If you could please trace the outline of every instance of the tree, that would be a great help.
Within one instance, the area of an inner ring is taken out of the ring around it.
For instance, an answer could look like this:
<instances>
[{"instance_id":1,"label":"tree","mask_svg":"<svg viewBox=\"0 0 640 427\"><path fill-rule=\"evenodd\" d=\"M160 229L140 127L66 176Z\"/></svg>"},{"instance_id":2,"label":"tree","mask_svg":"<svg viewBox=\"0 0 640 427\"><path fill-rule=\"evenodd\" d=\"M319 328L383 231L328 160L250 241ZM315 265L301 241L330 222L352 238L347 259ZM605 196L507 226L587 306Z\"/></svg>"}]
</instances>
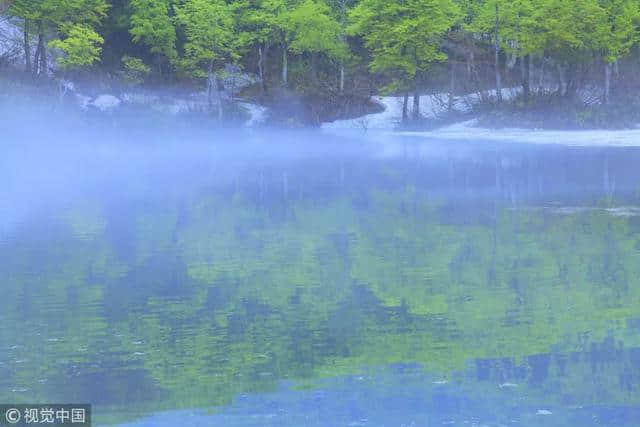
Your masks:
<instances>
[{"instance_id":1,"label":"tree","mask_svg":"<svg viewBox=\"0 0 640 427\"><path fill-rule=\"evenodd\" d=\"M289 14L291 10L295 8L300 2L300 0L266 0L265 4L268 8L275 16L274 24L277 29L277 37L281 44L282 56L281 77L282 83L285 87L288 83L288 57L289 45L293 36L291 29Z\"/></svg>"},{"instance_id":2,"label":"tree","mask_svg":"<svg viewBox=\"0 0 640 427\"><path fill-rule=\"evenodd\" d=\"M450 0L409 0L401 2L391 2L384 0L362 0L350 13L351 24L349 28L351 33L360 35L364 38L366 47L371 51L373 56L370 67L373 72L386 73L391 79L391 83L383 89L387 92L401 90L405 93L403 109L403 121L407 120L408 92L412 84L414 91L414 114L419 115L419 101L418 82L421 74L429 68L432 63L446 60L447 56L440 49L441 39L447 32L461 17L459 7Z\"/></svg>"},{"instance_id":3,"label":"tree","mask_svg":"<svg viewBox=\"0 0 640 427\"><path fill-rule=\"evenodd\" d=\"M277 11L283 7L283 2L271 0L249 0L246 4L238 3L241 5L237 9L237 25L239 36L242 37L242 44L246 46L256 45L257 49L258 59L257 63L258 67L258 73L262 82L262 88L265 92L267 88L267 82L268 54L274 43L278 43L280 37L280 33L277 24Z\"/></svg>"},{"instance_id":4,"label":"tree","mask_svg":"<svg viewBox=\"0 0 640 427\"><path fill-rule=\"evenodd\" d=\"M504 33L510 33L509 29L514 25L515 17L515 8L509 0L489 0L484 2L479 9L472 26L473 29L482 34L488 34L491 38L491 44L493 48L496 95L498 102L502 102L502 76L500 66L500 53L502 44L504 44Z\"/></svg>"},{"instance_id":5,"label":"tree","mask_svg":"<svg viewBox=\"0 0 640 427\"><path fill-rule=\"evenodd\" d=\"M631 0L601 0L600 5L605 13L602 14L603 20L599 28L598 34L599 40L598 39L599 50L605 63L605 69L603 99L604 104L608 103L610 97L611 75L612 64L628 53L633 45L637 43L639 35L637 30L637 26L640 20L640 14L637 1Z\"/></svg>"},{"instance_id":6,"label":"tree","mask_svg":"<svg viewBox=\"0 0 640 427\"><path fill-rule=\"evenodd\" d=\"M26 62L26 71L45 75L48 71L47 56L47 38L51 37L54 41L62 35L62 41L72 37L66 44L53 43L60 47L64 47L77 54L81 44L86 54L92 45L94 49L102 43L102 39L98 36L94 29L106 15L108 9L108 5L105 0L14 0L9 7L8 14L23 19L24 47ZM33 63L31 62L30 35L35 31L38 37L38 42ZM93 62L97 57L90 54L84 59L91 57Z\"/></svg>"},{"instance_id":7,"label":"tree","mask_svg":"<svg viewBox=\"0 0 640 427\"><path fill-rule=\"evenodd\" d=\"M211 108L215 91L216 96L218 117L222 119L222 100L218 80L215 73L217 68L226 61L238 59L238 41L234 36L235 25L233 11L223 0L186 0L182 5L175 8L177 21L184 32L186 39L184 46L184 56L180 61L181 68L194 77L206 77L209 103Z\"/></svg>"},{"instance_id":8,"label":"tree","mask_svg":"<svg viewBox=\"0 0 640 427\"><path fill-rule=\"evenodd\" d=\"M348 20L348 12L354 0L332 0L333 8L337 16L337 19L340 25L340 38L342 42L346 44L346 40ZM344 92L345 78L345 58L340 58L339 79L339 89L341 93Z\"/></svg>"},{"instance_id":9,"label":"tree","mask_svg":"<svg viewBox=\"0 0 640 427\"><path fill-rule=\"evenodd\" d=\"M342 36L342 31L340 25L331 14L329 6L321 0L306 0L284 15L285 29L290 39L289 48L296 54L308 54L310 58L310 67L311 77L314 84L318 83L317 60L319 54L324 54L332 58L343 58L346 54L347 48Z\"/></svg>"},{"instance_id":10,"label":"tree","mask_svg":"<svg viewBox=\"0 0 640 427\"><path fill-rule=\"evenodd\" d=\"M162 64L171 64L177 59L176 44L176 31L171 18L169 15L170 5L169 0L131 0L130 6L132 11L130 18L130 32L133 42L142 44L148 47L151 54L155 56L156 63L162 74Z\"/></svg>"}]
</instances>

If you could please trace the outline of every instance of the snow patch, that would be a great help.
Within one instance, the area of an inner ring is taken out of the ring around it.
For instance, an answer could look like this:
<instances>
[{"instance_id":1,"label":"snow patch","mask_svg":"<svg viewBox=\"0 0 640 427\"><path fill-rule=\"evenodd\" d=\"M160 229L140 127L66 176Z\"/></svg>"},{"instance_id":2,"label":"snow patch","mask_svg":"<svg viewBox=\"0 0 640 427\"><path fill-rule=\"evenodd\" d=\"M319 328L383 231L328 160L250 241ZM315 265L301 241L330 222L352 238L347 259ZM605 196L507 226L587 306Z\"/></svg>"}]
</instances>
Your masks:
<instances>
[{"instance_id":1,"label":"snow patch","mask_svg":"<svg viewBox=\"0 0 640 427\"><path fill-rule=\"evenodd\" d=\"M370 114L357 118L324 123L321 128L330 130L351 129L374 130L394 130L400 123L402 118L403 102L403 97L393 96L376 96L371 99L385 108L382 112ZM434 118L448 110L448 94L444 93L420 96L420 107L421 115L426 118ZM473 105L483 99L496 96L496 89L462 96L455 97L453 101L453 110L461 112L468 111ZM519 92L519 88L504 88L502 92L503 99L511 99ZM413 97L409 101L408 111L409 115L413 115Z\"/></svg>"},{"instance_id":2,"label":"snow patch","mask_svg":"<svg viewBox=\"0 0 640 427\"><path fill-rule=\"evenodd\" d=\"M570 146L640 146L640 128L623 130L544 130L515 128L493 129L476 127L477 121L471 120L431 131L421 132L398 132L399 135L445 140L505 142L513 142L535 144L554 144Z\"/></svg>"}]
</instances>

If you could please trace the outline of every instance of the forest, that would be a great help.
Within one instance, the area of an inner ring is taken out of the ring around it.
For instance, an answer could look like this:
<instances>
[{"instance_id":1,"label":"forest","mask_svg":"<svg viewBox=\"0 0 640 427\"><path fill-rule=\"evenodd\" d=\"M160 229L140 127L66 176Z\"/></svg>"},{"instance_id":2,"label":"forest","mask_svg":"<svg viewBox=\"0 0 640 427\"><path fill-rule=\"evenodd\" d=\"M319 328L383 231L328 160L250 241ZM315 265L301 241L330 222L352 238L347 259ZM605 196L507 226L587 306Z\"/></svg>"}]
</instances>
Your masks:
<instances>
[{"instance_id":1,"label":"forest","mask_svg":"<svg viewBox=\"0 0 640 427\"><path fill-rule=\"evenodd\" d=\"M320 99L352 100L378 94L392 94L403 97L402 122L421 119L420 94L446 93L450 110L456 96L484 90L494 107L501 105L505 88L518 88L517 106L534 108L544 102L567 103L602 107L614 104L632 110L636 102L633 95L640 87L639 0L175 0L0 0L0 14L23 32L19 55L25 72L35 78L56 75L114 75L135 86L190 85L207 89L211 111L222 117L222 81L230 69L253 73L260 78L249 96L266 102L287 91L308 96L316 103Z\"/></svg>"}]
</instances>

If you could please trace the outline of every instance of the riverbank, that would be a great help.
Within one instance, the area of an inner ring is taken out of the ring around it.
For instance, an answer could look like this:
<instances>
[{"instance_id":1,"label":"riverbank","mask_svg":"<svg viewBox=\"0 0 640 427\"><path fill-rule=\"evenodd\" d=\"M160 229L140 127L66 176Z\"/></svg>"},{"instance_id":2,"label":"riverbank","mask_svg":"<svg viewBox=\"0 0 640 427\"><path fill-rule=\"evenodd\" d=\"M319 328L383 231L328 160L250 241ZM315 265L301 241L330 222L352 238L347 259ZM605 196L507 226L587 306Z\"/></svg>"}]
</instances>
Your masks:
<instances>
[{"instance_id":1,"label":"riverbank","mask_svg":"<svg viewBox=\"0 0 640 427\"><path fill-rule=\"evenodd\" d=\"M510 99L506 99L501 103L493 101L475 104L473 114L477 119L478 126L497 129L516 127L530 129L565 130L634 129L640 121L640 103L637 98L631 94L622 94L606 103L602 102L596 91L585 91L570 97L558 95L555 91L547 91L530 96L527 100L520 94Z\"/></svg>"},{"instance_id":2,"label":"riverbank","mask_svg":"<svg viewBox=\"0 0 640 427\"><path fill-rule=\"evenodd\" d=\"M414 110L413 98L406 109L410 120L403 122L403 96L365 96L358 93L340 92L330 88L308 88L297 91L280 86L264 88L256 77L249 74L238 74L224 86L224 90L220 95L223 115L217 113L217 100L212 104L207 92L196 86L174 85L131 87L116 78L87 79L33 78L15 70L0 77L0 100L13 108L23 105L27 108L57 108L61 106L97 117L106 114L124 123L148 120L172 120L177 116L183 117L185 123L192 121L217 127L254 127L265 126L285 128L321 127L326 130L429 132L462 124L468 132L477 127L479 136L487 129L519 129L561 131L635 129L640 121L640 103L631 96L614 98L606 105L602 105L593 93L582 92L573 97L559 96L553 91L539 91L525 101L519 88L504 88L501 92L501 102L497 101L497 91L489 90L455 96L451 100L446 92L420 95L418 115Z\"/></svg>"},{"instance_id":3,"label":"riverbank","mask_svg":"<svg viewBox=\"0 0 640 427\"><path fill-rule=\"evenodd\" d=\"M280 86L269 87L266 91L254 75L247 74L228 82L217 96L212 99L203 88L184 84L132 87L117 79L104 76L93 79L40 78L35 79L18 71L10 71L0 76L0 101L10 105L19 105L48 108L62 107L91 115L103 113L113 117L122 117L128 114L147 116L152 115L172 117L178 116L214 126L234 127L241 126L253 127L266 126L289 128L316 127L332 120L362 117L384 111L384 107L367 96L351 92L341 93L331 88L295 90ZM219 105L223 113L218 114Z\"/></svg>"},{"instance_id":4,"label":"riverbank","mask_svg":"<svg viewBox=\"0 0 640 427\"><path fill-rule=\"evenodd\" d=\"M597 94L597 90L583 91L571 97L558 95L554 90L539 91L525 99L522 95L521 88L506 88L501 91L501 98L499 102L496 90L481 91L453 97L449 100L449 94L439 93L420 96L418 104L420 108L419 114L415 113L412 98L407 108L408 119L403 121L403 97L398 96L372 97L384 109L377 113L350 119L340 120L324 124L322 128L335 130L358 129L365 131L372 130L392 130L400 132L427 132L462 123L481 129L519 129L561 131L596 130L621 130L636 129L640 121L640 102L632 95L621 95L603 104Z\"/></svg>"}]
</instances>

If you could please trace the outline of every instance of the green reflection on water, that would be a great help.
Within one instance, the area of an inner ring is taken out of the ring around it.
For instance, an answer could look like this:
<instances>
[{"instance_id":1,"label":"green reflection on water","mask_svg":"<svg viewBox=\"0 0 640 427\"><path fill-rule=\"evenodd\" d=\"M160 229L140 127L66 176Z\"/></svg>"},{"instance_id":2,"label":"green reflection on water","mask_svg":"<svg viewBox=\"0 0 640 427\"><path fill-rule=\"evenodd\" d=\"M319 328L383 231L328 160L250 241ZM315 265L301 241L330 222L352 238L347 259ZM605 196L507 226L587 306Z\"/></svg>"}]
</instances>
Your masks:
<instances>
[{"instance_id":1,"label":"green reflection on water","mask_svg":"<svg viewBox=\"0 0 640 427\"><path fill-rule=\"evenodd\" d=\"M537 388L542 397L571 404L640 405L636 348L640 346L640 219L599 210L566 212L510 206L498 202L437 200L409 186L398 192L373 187L322 198L287 195L274 200L239 189L229 194L210 193L117 207L86 202L65 210L65 214L34 221L1 248L3 286L0 341L7 350L0 353L0 401L93 401L103 422L131 419L151 410L224 406L241 393L274 391L282 379L298 379L299 388L312 388L317 378L358 373L366 367L412 362L446 379L476 368L478 377L508 383L516 378ZM554 362L540 369L536 361L540 355L551 355Z\"/></svg>"}]
</instances>

